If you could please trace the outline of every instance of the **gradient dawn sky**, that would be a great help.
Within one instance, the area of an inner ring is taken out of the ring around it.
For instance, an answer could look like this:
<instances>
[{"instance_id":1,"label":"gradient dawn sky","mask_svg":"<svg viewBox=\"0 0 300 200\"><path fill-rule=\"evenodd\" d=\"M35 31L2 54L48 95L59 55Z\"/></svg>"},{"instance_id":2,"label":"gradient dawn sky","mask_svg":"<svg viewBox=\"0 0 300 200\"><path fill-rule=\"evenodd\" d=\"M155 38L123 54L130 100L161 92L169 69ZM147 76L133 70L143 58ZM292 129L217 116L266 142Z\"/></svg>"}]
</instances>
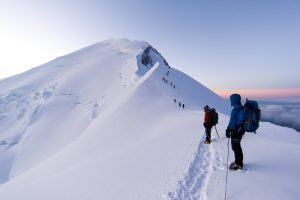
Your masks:
<instances>
[{"instance_id":1,"label":"gradient dawn sky","mask_svg":"<svg viewBox=\"0 0 300 200\"><path fill-rule=\"evenodd\" d=\"M196 0L71 0L0 0L0 79L32 68L58 57L97 42L112 38L127 38L133 40L146 40L163 55L171 66L188 74L209 88L222 95L238 92L245 96L252 97L300 97L300 0L293 0Z\"/></svg>"}]
</instances>

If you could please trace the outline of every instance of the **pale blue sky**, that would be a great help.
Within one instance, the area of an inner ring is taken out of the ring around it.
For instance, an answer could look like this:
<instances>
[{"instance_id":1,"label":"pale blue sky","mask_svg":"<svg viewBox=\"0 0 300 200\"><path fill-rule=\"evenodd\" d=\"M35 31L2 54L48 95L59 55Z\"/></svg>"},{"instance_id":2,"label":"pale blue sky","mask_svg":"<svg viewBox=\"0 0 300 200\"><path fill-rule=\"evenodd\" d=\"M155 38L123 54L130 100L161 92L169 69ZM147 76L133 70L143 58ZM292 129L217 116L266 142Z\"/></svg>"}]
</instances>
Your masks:
<instances>
[{"instance_id":1,"label":"pale blue sky","mask_svg":"<svg viewBox=\"0 0 300 200\"><path fill-rule=\"evenodd\" d=\"M240 0L233 1L196 0L90 0L77 1L73 0L0 0L0 55L0 78L11 75L39 65L54 58L103 40L124 37L130 39L145 40L161 52L171 66L183 71L211 89L229 90L242 89L295 88L296 96L300 96L300 1L282 0L250 0L246 1Z\"/></svg>"}]
</instances>

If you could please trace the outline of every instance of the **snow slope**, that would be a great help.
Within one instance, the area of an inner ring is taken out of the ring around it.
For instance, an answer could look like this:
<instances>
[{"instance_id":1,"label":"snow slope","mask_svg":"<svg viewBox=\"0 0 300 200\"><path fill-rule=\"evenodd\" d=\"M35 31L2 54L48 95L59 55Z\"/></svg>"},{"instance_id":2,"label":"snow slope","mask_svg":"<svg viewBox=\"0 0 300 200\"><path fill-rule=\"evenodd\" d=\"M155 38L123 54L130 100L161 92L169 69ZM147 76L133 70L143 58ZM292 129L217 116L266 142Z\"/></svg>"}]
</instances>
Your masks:
<instances>
[{"instance_id":1,"label":"snow slope","mask_svg":"<svg viewBox=\"0 0 300 200\"><path fill-rule=\"evenodd\" d=\"M162 56L146 42L119 39L104 41L54 60L30 71L1 81L0 86L0 176L1 180L0 199L104 199L143 200L164 199L223 199L226 164L227 142L223 133L228 122L229 104L211 91L185 74L170 67ZM246 134L244 144L246 171L229 173L228 199L273 199L298 199L300 195L297 189L299 177L297 170L300 166L300 160L296 155L300 147L299 134L293 130L276 126L263 122L257 135ZM202 125L203 114L202 107L207 104L214 106L220 113L219 133L221 138L217 139L213 131L214 143L210 145L203 145L204 133ZM185 103L185 109L178 106L178 102ZM285 170L287 162L290 170ZM232 151L230 155L232 161Z\"/></svg>"}]
</instances>

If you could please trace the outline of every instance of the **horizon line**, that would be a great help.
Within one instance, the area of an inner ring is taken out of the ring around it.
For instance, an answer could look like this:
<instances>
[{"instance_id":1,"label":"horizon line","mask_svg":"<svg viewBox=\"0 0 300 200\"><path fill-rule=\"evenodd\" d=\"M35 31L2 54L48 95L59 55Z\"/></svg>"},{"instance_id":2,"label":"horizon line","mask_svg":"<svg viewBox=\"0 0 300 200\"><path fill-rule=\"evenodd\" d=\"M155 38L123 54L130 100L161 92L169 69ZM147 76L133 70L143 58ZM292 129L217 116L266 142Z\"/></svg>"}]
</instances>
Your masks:
<instances>
[{"instance_id":1,"label":"horizon line","mask_svg":"<svg viewBox=\"0 0 300 200\"><path fill-rule=\"evenodd\" d=\"M238 89L228 89L230 90L224 89L213 89L213 91L219 95L224 98L229 98L230 95L236 93L240 94L243 98L289 98L287 97L296 98L300 98L300 88L255 88L257 89L251 88L252 89L247 88L247 89L240 88Z\"/></svg>"}]
</instances>

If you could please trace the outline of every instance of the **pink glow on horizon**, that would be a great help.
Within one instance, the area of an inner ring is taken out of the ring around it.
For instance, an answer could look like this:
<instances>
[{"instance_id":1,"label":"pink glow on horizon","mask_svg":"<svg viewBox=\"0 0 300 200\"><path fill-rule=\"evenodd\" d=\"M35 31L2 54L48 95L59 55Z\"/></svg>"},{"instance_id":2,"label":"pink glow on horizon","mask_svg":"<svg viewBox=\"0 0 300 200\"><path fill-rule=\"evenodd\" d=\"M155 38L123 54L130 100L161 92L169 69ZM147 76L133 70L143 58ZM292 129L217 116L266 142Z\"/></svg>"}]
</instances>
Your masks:
<instances>
[{"instance_id":1,"label":"pink glow on horizon","mask_svg":"<svg viewBox=\"0 0 300 200\"><path fill-rule=\"evenodd\" d=\"M214 90L216 93L225 98L228 98L231 94L236 93L240 94L242 97L253 98L259 98L286 97L300 97L300 88L267 88L269 89L266 88L262 89L242 89L228 90L224 90L218 89Z\"/></svg>"}]
</instances>

